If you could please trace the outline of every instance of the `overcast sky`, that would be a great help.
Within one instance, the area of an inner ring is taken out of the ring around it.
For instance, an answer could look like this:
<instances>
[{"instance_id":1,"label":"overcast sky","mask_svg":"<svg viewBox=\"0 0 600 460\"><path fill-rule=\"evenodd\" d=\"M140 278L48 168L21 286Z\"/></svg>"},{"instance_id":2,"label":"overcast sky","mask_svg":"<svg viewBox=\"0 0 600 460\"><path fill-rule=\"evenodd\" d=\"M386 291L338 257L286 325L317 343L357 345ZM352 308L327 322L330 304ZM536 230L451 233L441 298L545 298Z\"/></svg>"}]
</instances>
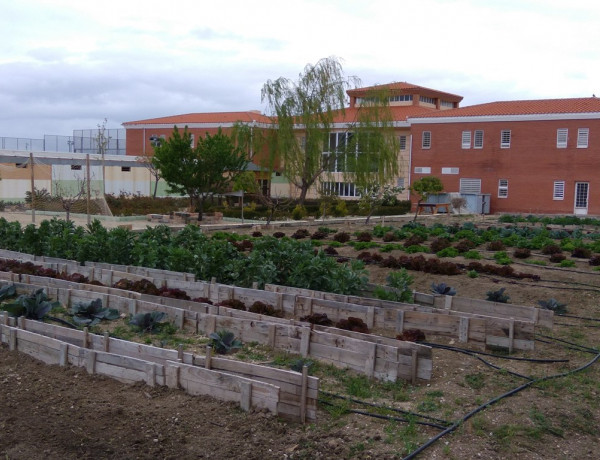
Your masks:
<instances>
[{"instance_id":1,"label":"overcast sky","mask_svg":"<svg viewBox=\"0 0 600 460\"><path fill-rule=\"evenodd\" d=\"M259 94L265 81L284 76L295 80L306 64L331 55L342 59L346 74L360 77L364 86L404 81L464 96L462 106L501 100L600 96L600 2L593 0L388 0L228 0L224 1L84 0L0 0L0 136L41 138L45 134L71 135L74 129L94 128L106 118L108 128L119 128L123 122L193 112L265 110Z\"/></svg>"}]
</instances>

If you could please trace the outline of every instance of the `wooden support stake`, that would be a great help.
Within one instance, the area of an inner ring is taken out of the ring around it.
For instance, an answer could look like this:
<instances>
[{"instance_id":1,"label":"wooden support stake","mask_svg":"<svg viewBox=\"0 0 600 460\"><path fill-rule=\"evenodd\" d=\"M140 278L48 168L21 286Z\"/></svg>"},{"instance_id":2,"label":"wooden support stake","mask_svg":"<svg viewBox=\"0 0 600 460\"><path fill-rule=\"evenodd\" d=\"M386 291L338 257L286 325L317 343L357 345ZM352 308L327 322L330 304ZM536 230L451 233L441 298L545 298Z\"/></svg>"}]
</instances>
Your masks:
<instances>
[{"instance_id":1,"label":"wooden support stake","mask_svg":"<svg viewBox=\"0 0 600 460\"><path fill-rule=\"evenodd\" d=\"M460 317L459 322L459 334L458 338L459 342L467 343L468 341L469 329L469 318L467 317Z\"/></svg>"},{"instance_id":2,"label":"wooden support stake","mask_svg":"<svg viewBox=\"0 0 600 460\"><path fill-rule=\"evenodd\" d=\"M509 353L511 353L513 352L514 340L514 320L510 320L509 327Z\"/></svg>"},{"instance_id":3,"label":"wooden support stake","mask_svg":"<svg viewBox=\"0 0 600 460\"><path fill-rule=\"evenodd\" d=\"M184 325L184 318L185 314L183 310L176 310L175 313L175 326L179 329L183 329Z\"/></svg>"},{"instance_id":4,"label":"wooden support stake","mask_svg":"<svg viewBox=\"0 0 600 460\"><path fill-rule=\"evenodd\" d=\"M396 325L395 330L396 328L396 333L400 334L403 332L404 324L404 311L398 310L400 311L397 311L396 321Z\"/></svg>"},{"instance_id":5,"label":"wooden support stake","mask_svg":"<svg viewBox=\"0 0 600 460\"><path fill-rule=\"evenodd\" d=\"M308 316L312 315L313 311L313 297L306 299L308 305L307 306L307 314Z\"/></svg>"},{"instance_id":6,"label":"wooden support stake","mask_svg":"<svg viewBox=\"0 0 600 460\"><path fill-rule=\"evenodd\" d=\"M207 316L206 319L206 323L205 330L204 332L207 336L216 331L216 316Z\"/></svg>"},{"instance_id":7,"label":"wooden support stake","mask_svg":"<svg viewBox=\"0 0 600 460\"><path fill-rule=\"evenodd\" d=\"M183 360L183 344L179 344L177 350L178 356L178 360L184 361Z\"/></svg>"},{"instance_id":8,"label":"wooden support stake","mask_svg":"<svg viewBox=\"0 0 600 460\"><path fill-rule=\"evenodd\" d=\"M71 297L72 291L71 289L67 289L66 293L65 306L68 307L66 308L71 307Z\"/></svg>"},{"instance_id":9,"label":"wooden support stake","mask_svg":"<svg viewBox=\"0 0 600 460\"><path fill-rule=\"evenodd\" d=\"M97 352L93 350L89 350L87 356L86 371L87 369L88 374L94 374L95 370L95 366L97 354Z\"/></svg>"},{"instance_id":10,"label":"wooden support stake","mask_svg":"<svg viewBox=\"0 0 600 460\"><path fill-rule=\"evenodd\" d=\"M104 352L109 352L110 346L110 339L109 332L105 332L104 334L103 343L103 348Z\"/></svg>"},{"instance_id":11,"label":"wooden support stake","mask_svg":"<svg viewBox=\"0 0 600 460\"><path fill-rule=\"evenodd\" d=\"M146 369L146 384L149 386L154 387L156 383L156 370L155 363L148 363Z\"/></svg>"},{"instance_id":12,"label":"wooden support stake","mask_svg":"<svg viewBox=\"0 0 600 460\"><path fill-rule=\"evenodd\" d=\"M131 299L129 303L129 312L132 316L136 314L137 312L138 307L137 304L137 299L133 298L135 299Z\"/></svg>"},{"instance_id":13,"label":"wooden support stake","mask_svg":"<svg viewBox=\"0 0 600 460\"><path fill-rule=\"evenodd\" d=\"M240 382L240 405L242 409L247 412L250 411L251 405L252 390L252 386L251 382Z\"/></svg>"},{"instance_id":14,"label":"wooden support stake","mask_svg":"<svg viewBox=\"0 0 600 460\"><path fill-rule=\"evenodd\" d=\"M165 367L165 378L167 387L176 389L179 388L179 383L180 367L173 363L167 363Z\"/></svg>"},{"instance_id":15,"label":"wooden support stake","mask_svg":"<svg viewBox=\"0 0 600 460\"><path fill-rule=\"evenodd\" d=\"M68 344L66 343L61 343L60 347L59 356L59 365L63 367L67 366L68 362Z\"/></svg>"},{"instance_id":16,"label":"wooden support stake","mask_svg":"<svg viewBox=\"0 0 600 460\"><path fill-rule=\"evenodd\" d=\"M206 348L205 367L206 369L210 370L211 368L212 348L211 346L207 346Z\"/></svg>"},{"instance_id":17,"label":"wooden support stake","mask_svg":"<svg viewBox=\"0 0 600 460\"><path fill-rule=\"evenodd\" d=\"M306 414L308 382L308 366L303 364L302 373L302 379L300 409L300 415L301 423L306 423Z\"/></svg>"},{"instance_id":18,"label":"wooden support stake","mask_svg":"<svg viewBox=\"0 0 600 460\"><path fill-rule=\"evenodd\" d=\"M276 344L276 324L275 324L270 323L268 327L268 344L271 348L275 348Z\"/></svg>"},{"instance_id":19,"label":"wooden support stake","mask_svg":"<svg viewBox=\"0 0 600 460\"><path fill-rule=\"evenodd\" d=\"M9 331L9 350L13 351L17 349L17 338L16 329L12 328Z\"/></svg>"},{"instance_id":20,"label":"wooden support stake","mask_svg":"<svg viewBox=\"0 0 600 460\"><path fill-rule=\"evenodd\" d=\"M8 313L4 312L3 311L0 315L2 319L1 320L1 324L4 325L8 325L8 317L9 319Z\"/></svg>"},{"instance_id":21,"label":"wooden support stake","mask_svg":"<svg viewBox=\"0 0 600 460\"><path fill-rule=\"evenodd\" d=\"M370 330L371 329L374 327L374 321L375 311L374 306L369 306L367 310L367 322L366 320L367 326Z\"/></svg>"},{"instance_id":22,"label":"wooden support stake","mask_svg":"<svg viewBox=\"0 0 600 460\"><path fill-rule=\"evenodd\" d=\"M283 310L283 294L279 293L277 293L277 307L279 310Z\"/></svg>"},{"instance_id":23,"label":"wooden support stake","mask_svg":"<svg viewBox=\"0 0 600 460\"><path fill-rule=\"evenodd\" d=\"M258 282L254 281L253 283L252 281L252 289L257 290L258 290Z\"/></svg>"},{"instance_id":24,"label":"wooden support stake","mask_svg":"<svg viewBox=\"0 0 600 460\"><path fill-rule=\"evenodd\" d=\"M417 351L416 349L412 349L411 370L411 381L412 385L416 385L417 381L418 361L418 356Z\"/></svg>"},{"instance_id":25,"label":"wooden support stake","mask_svg":"<svg viewBox=\"0 0 600 460\"><path fill-rule=\"evenodd\" d=\"M87 327L84 327L83 332L83 348L88 348L89 344L89 332Z\"/></svg>"},{"instance_id":26,"label":"wooden support stake","mask_svg":"<svg viewBox=\"0 0 600 460\"><path fill-rule=\"evenodd\" d=\"M309 353L310 343L311 330L307 327L303 327L302 329L301 327L301 336L300 353L303 358L307 357Z\"/></svg>"},{"instance_id":27,"label":"wooden support stake","mask_svg":"<svg viewBox=\"0 0 600 460\"><path fill-rule=\"evenodd\" d=\"M444 306L445 310L451 310L453 297L448 295L446 295L444 301Z\"/></svg>"},{"instance_id":28,"label":"wooden support stake","mask_svg":"<svg viewBox=\"0 0 600 460\"><path fill-rule=\"evenodd\" d=\"M368 343L368 350L366 359L365 364L365 375L369 377L369 378L373 378L375 373L376 356L377 344L375 343Z\"/></svg>"},{"instance_id":29,"label":"wooden support stake","mask_svg":"<svg viewBox=\"0 0 600 460\"><path fill-rule=\"evenodd\" d=\"M24 330L26 329L25 325L26 321L26 318L22 316L21 316L17 318L17 327L20 329Z\"/></svg>"}]
</instances>

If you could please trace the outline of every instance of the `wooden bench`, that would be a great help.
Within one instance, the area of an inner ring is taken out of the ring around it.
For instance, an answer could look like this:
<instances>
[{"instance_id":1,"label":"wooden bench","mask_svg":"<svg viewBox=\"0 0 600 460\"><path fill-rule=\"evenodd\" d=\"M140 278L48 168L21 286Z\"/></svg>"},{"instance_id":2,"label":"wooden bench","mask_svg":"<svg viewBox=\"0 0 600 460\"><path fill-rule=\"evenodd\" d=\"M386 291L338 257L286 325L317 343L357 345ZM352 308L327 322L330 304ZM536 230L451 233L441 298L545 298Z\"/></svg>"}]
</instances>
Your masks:
<instances>
[{"instance_id":1,"label":"wooden bench","mask_svg":"<svg viewBox=\"0 0 600 460\"><path fill-rule=\"evenodd\" d=\"M423 210L428 210L428 213L433 214L437 214L441 209L445 209L445 212L448 213L450 212L450 203L419 203L418 206L418 214L422 214Z\"/></svg>"}]
</instances>

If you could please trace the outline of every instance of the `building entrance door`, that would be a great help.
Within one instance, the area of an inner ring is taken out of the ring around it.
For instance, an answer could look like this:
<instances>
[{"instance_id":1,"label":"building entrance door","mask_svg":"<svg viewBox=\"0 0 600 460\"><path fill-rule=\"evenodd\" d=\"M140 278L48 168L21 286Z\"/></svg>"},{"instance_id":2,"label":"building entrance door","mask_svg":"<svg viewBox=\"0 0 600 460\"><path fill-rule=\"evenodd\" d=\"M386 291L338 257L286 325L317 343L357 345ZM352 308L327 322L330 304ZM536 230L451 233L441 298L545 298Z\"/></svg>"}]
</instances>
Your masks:
<instances>
[{"instance_id":1,"label":"building entrance door","mask_svg":"<svg viewBox=\"0 0 600 460\"><path fill-rule=\"evenodd\" d=\"M589 184L588 182L587 182L575 182L575 194L574 215L587 215L588 211Z\"/></svg>"}]
</instances>

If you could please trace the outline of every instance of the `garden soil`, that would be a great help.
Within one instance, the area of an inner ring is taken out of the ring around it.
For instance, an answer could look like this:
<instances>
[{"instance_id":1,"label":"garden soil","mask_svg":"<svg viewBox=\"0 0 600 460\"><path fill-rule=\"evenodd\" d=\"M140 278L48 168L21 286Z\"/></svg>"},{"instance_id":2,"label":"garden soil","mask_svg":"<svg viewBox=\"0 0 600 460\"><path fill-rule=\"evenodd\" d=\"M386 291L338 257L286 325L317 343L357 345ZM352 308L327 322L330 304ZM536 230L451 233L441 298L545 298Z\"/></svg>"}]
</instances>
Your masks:
<instances>
[{"instance_id":1,"label":"garden soil","mask_svg":"<svg viewBox=\"0 0 600 460\"><path fill-rule=\"evenodd\" d=\"M10 351L4 345L0 347L0 458L5 459L262 459L400 459L441 431L437 429L356 414L336 415L320 406L317 423L304 425L286 422L271 414L262 412L245 413L234 405L203 397L188 396L181 391L142 385L128 385L106 378L88 375L84 369L47 366L25 355ZM484 409L452 433L442 438L417 457L425 459L600 459L600 363L596 362L586 371L535 385ZM537 301L553 297L568 305L570 315L600 318L600 273L590 269L586 261L576 261L576 266L567 270L526 264L513 264L516 270L540 275L541 280L536 282L494 277L438 276L412 272L415 290L428 293L432 282L450 284L463 297L485 298L486 292L505 287L512 304L537 305ZM436 417L454 421L488 401L522 384L523 380L495 371L470 355L435 349L433 375L430 384L415 387L407 386L407 401L382 401L375 398L371 402L419 412L426 410ZM537 377L568 372L589 362L595 355L570 349L547 340L537 343L533 352L513 354L518 357L570 360L566 362L543 364L525 361L495 360L495 364L514 372ZM570 342L598 348L600 341L599 323L573 318L556 318L553 330L538 331L538 337L554 335ZM371 282L384 284L388 269L368 265ZM443 337L427 337L428 341L448 345L465 346ZM339 249L341 255L355 257L357 252L345 247Z\"/></svg>"}]
</instances>

